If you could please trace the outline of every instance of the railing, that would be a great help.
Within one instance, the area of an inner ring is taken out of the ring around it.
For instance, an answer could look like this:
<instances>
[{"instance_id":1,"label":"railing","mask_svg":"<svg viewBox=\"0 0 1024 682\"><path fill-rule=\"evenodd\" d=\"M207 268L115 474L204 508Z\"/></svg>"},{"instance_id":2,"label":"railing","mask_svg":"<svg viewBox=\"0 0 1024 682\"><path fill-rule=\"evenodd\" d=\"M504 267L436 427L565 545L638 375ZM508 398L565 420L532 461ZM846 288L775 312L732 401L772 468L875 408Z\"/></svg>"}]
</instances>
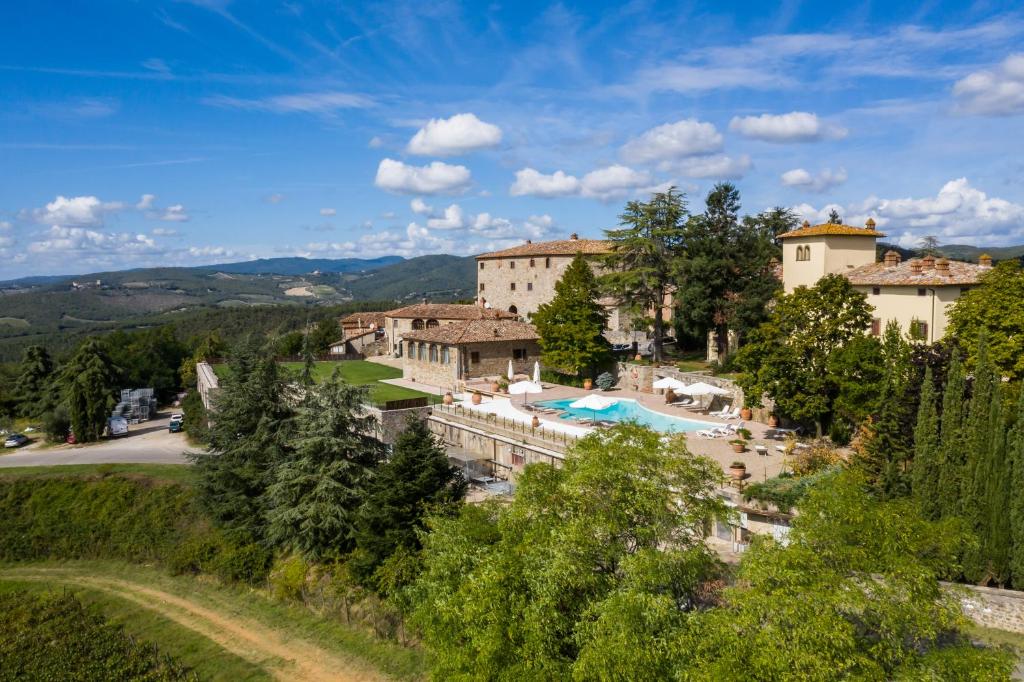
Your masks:
<instances>
[{"instance_id":1,"label":"railing","mask_svg":"<svg viewBox=\"0 0 1024 682\"><path fill-rule=\"evenodd\" d=\"M504 431L508 434L530 436L551 444L566 447L574 444L579 440L578 436L556 431L551 431L536 427L531 424L522 422L492 413L481 412L467 409L461 405L448 405L440 404L434 406L435 412L443 413L488 426L491 429L499 429Z\"/></svg>"}]
</instances>

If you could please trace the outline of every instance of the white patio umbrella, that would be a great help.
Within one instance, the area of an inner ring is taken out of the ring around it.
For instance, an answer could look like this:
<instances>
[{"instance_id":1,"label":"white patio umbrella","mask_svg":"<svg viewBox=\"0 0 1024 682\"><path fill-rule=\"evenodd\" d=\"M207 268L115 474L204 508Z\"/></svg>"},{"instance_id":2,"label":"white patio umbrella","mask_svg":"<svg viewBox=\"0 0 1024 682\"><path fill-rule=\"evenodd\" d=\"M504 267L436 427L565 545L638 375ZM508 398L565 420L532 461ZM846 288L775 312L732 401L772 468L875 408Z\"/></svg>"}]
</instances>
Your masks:
<instances>
[{"instance_id":1,"label":"white patio umbrella","mask_svg":"<svg viewBox=\"0 0 1024 682\"><path fill-rule=\"evenodd\" d=\"M576 409L588 409L594 411L593 421L596 423L596 413L607 409L618 402L618 400L594 394L589 394L585 397L570 403L569 407Z\"/></svg>"},{"instance_id":2,"label":"white patio umbrella","mask_svg":"<svg viewBox=\"0 0 1024 682\"><path fill-rule=\"evenodd\" d=\"M732 391L702 382L699 382L682 388L678 392L684 395L688 395L694 397L700 397L708 395L729 395Z\"/></svg>"},{"instance_id":3,"label":"white patio umbrella","mask_svg":"<svg viewBox=\"0 0 1024 682\"><path fill-rule=\"evenodd\" d=\"M539 383L524 380L510 384L508 388L509 394L513 395L524 394L524 405L527 401L526 395L530 394L537 394L542 393L543 389Z\"/></svg>"},{"instance_id":4,"label":"white patio umbrella","mask_svg":"<svg viewBox=\"0 0 1024 682\"><path fill-rule=\"evenodd\" d=\"M514 372L513 363L511 359L510 359L508 364L507 377L509 381L512 381L514 377Z\"/></svg>"},{"instance_id":5,"label":"white patio umbrella","mask_svg":"<svg viewBox=\"0 0 1024 682\"><path fill-rule=\"evenodd\" d=\"M539 385L541 381L539 360L535 362L533 373L533 382Z\"/></svg>"},{"instance_id":6,"label":"white patio umbrella","mask_svg":"<svg viewBox=\"0 0 1024 682\"><path fill-rule=\"evenodd\" d=\"M652 386L656 389L670 389L677 393L688 386L687 384L673 377L664 377L654 382Z\"/></svg>"}]
</instances>

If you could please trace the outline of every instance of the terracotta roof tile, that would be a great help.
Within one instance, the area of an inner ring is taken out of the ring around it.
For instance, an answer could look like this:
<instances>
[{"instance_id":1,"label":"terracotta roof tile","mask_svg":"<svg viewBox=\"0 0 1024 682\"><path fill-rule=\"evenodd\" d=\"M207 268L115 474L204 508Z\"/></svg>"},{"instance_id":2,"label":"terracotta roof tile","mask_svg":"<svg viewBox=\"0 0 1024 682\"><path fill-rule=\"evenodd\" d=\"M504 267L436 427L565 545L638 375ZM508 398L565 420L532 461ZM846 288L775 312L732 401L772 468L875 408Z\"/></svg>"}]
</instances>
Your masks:
<instances>
[{"instance_id":1,"label":"terracotta roof tile","mask_svg":"<svg viewBox=\"0 0 1024 682\"><path fill-rule=\"evenodd\" d=\"M874 229L874 225L872 221L869 227L858 227L828 223L812 226L805 221L803 226L795 230L779 235L780 239L799 237L822 236L860 236L883 237L888 236Z\"/></svg>"},{"instance_id":2,"label":"terracotta roof tile","mask_svg":"<svg viewBox=\"0 0 1024 682\"><path fill-rule=\"evenodd\" d=\"M413 341L456 345L497 341L536 341L539 337L534 327L530 323L505 319L482 319L454 323L433 328L408 332L402 335L405 341Z\"/></svg>"},{"instance_id":3,"label":"terracotta roof tile","mask_svg":"<svg viewBox=\"0 0 1024 682\"><path fill-rule=\"evenodd\" d=\"M352 327L358 328L361 327L365 328L374 325L377 327L383 327L386 314L385 312L361 312L351 314L341 318L340 323L343 328Z\"/></svg>"},{"instance_id":4,"label":"terracotta roof tile","mask_svg":"<svg viewBox=\"0 0 1024 682\"><path fill-rule=\"evenodd\" d=\"M528 242L508 249L477 255L477 259L524 256L541 256L558 255L573 256L578 253L589 255L607 254L611 252L611 242L606 240L588 239L568 239L542 242Z\"/></svg>"},{"instance_id":5,"label":"terracotta roof tile","mask_svg":"<svg viewBox=\"0 0 1024 682\"><path fill-rule=\"evenodd\" d=\"M960 286L978 283L979 277L990 269L971 263L956 261L948 261L948 273L943 273L934 268L921 270L915 275L915 261L918 266L922 265L920 260L909 260L894 266L888 266L884 263L874 263L862 266L843 273L853 285L892 286Z\"/></svg>"},{"instance_id":6,"label":"terracotta roof tile","mask_svg":"<svg viewBox=\"0 0 1024 682\"><path fill-rule=\"evenodd\" d=\"M437 304L425 303L411 305L393 310L386 313L386 317L397 318L412 318L464 320L481 319L487 318L494 319L502 318L515 319L517 315L501 310L485 308L474 304Z\"/></svg>"}]
</instances>

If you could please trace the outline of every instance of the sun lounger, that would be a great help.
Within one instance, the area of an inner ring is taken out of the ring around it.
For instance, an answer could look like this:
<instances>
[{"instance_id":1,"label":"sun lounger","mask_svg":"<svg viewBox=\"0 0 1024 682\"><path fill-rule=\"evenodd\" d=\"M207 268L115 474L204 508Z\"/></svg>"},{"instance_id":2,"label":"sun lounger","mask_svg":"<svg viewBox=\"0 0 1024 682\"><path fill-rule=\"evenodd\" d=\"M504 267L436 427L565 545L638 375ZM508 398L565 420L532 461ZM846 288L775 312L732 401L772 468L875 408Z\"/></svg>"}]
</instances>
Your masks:
<instances>
[{"instance_id":1,"label":"sun lounger","mask_svg":"<svg viewBox=\"0 0 1024 682\"><path fill-rule=\"evenodd\" d=\"M726 403L721 410L711 412L707 412L709 416L721 417L725 417L729 412L731 405Z\"/></svg>"},{"instance_id":2,"label":"sun lounger","mask_svg":"<svg viewBox=\"0 0 1024 682\"><path fill-rule=\"evenodd\" d=\"M730 420L739 418L741 413L741 408L733 408L733 410L722 416L726 419Z\"/></svg>"}]
</instances>

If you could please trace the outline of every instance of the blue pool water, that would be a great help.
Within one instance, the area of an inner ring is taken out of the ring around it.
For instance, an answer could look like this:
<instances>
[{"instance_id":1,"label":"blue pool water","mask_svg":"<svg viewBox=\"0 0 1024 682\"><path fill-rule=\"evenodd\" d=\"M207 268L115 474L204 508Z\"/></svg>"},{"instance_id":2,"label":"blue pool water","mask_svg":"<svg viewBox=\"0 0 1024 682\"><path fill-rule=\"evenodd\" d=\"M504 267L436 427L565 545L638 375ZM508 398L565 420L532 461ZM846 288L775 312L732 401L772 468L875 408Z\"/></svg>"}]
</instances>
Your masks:
<instances>
[{"instance_id":1,"label":"blue pool water","mask_svg":"<svg viewBox=\"0 0 1024 682\"><path fill-rule=\"evenodd\" d=\"M620 399L615 404L604 410L595 412L597 420L620 421L634 421L663 433L680 432L690 432L709 428L719 425L708 422L698 421L671 416L650 410L631 399ZM576 398L558 400L538 401L537 405L564 410L560 418L581 417L588 419L594 418L595 411L587 409L579 409L568 407Z\"/></svg>"}]
</instances>

